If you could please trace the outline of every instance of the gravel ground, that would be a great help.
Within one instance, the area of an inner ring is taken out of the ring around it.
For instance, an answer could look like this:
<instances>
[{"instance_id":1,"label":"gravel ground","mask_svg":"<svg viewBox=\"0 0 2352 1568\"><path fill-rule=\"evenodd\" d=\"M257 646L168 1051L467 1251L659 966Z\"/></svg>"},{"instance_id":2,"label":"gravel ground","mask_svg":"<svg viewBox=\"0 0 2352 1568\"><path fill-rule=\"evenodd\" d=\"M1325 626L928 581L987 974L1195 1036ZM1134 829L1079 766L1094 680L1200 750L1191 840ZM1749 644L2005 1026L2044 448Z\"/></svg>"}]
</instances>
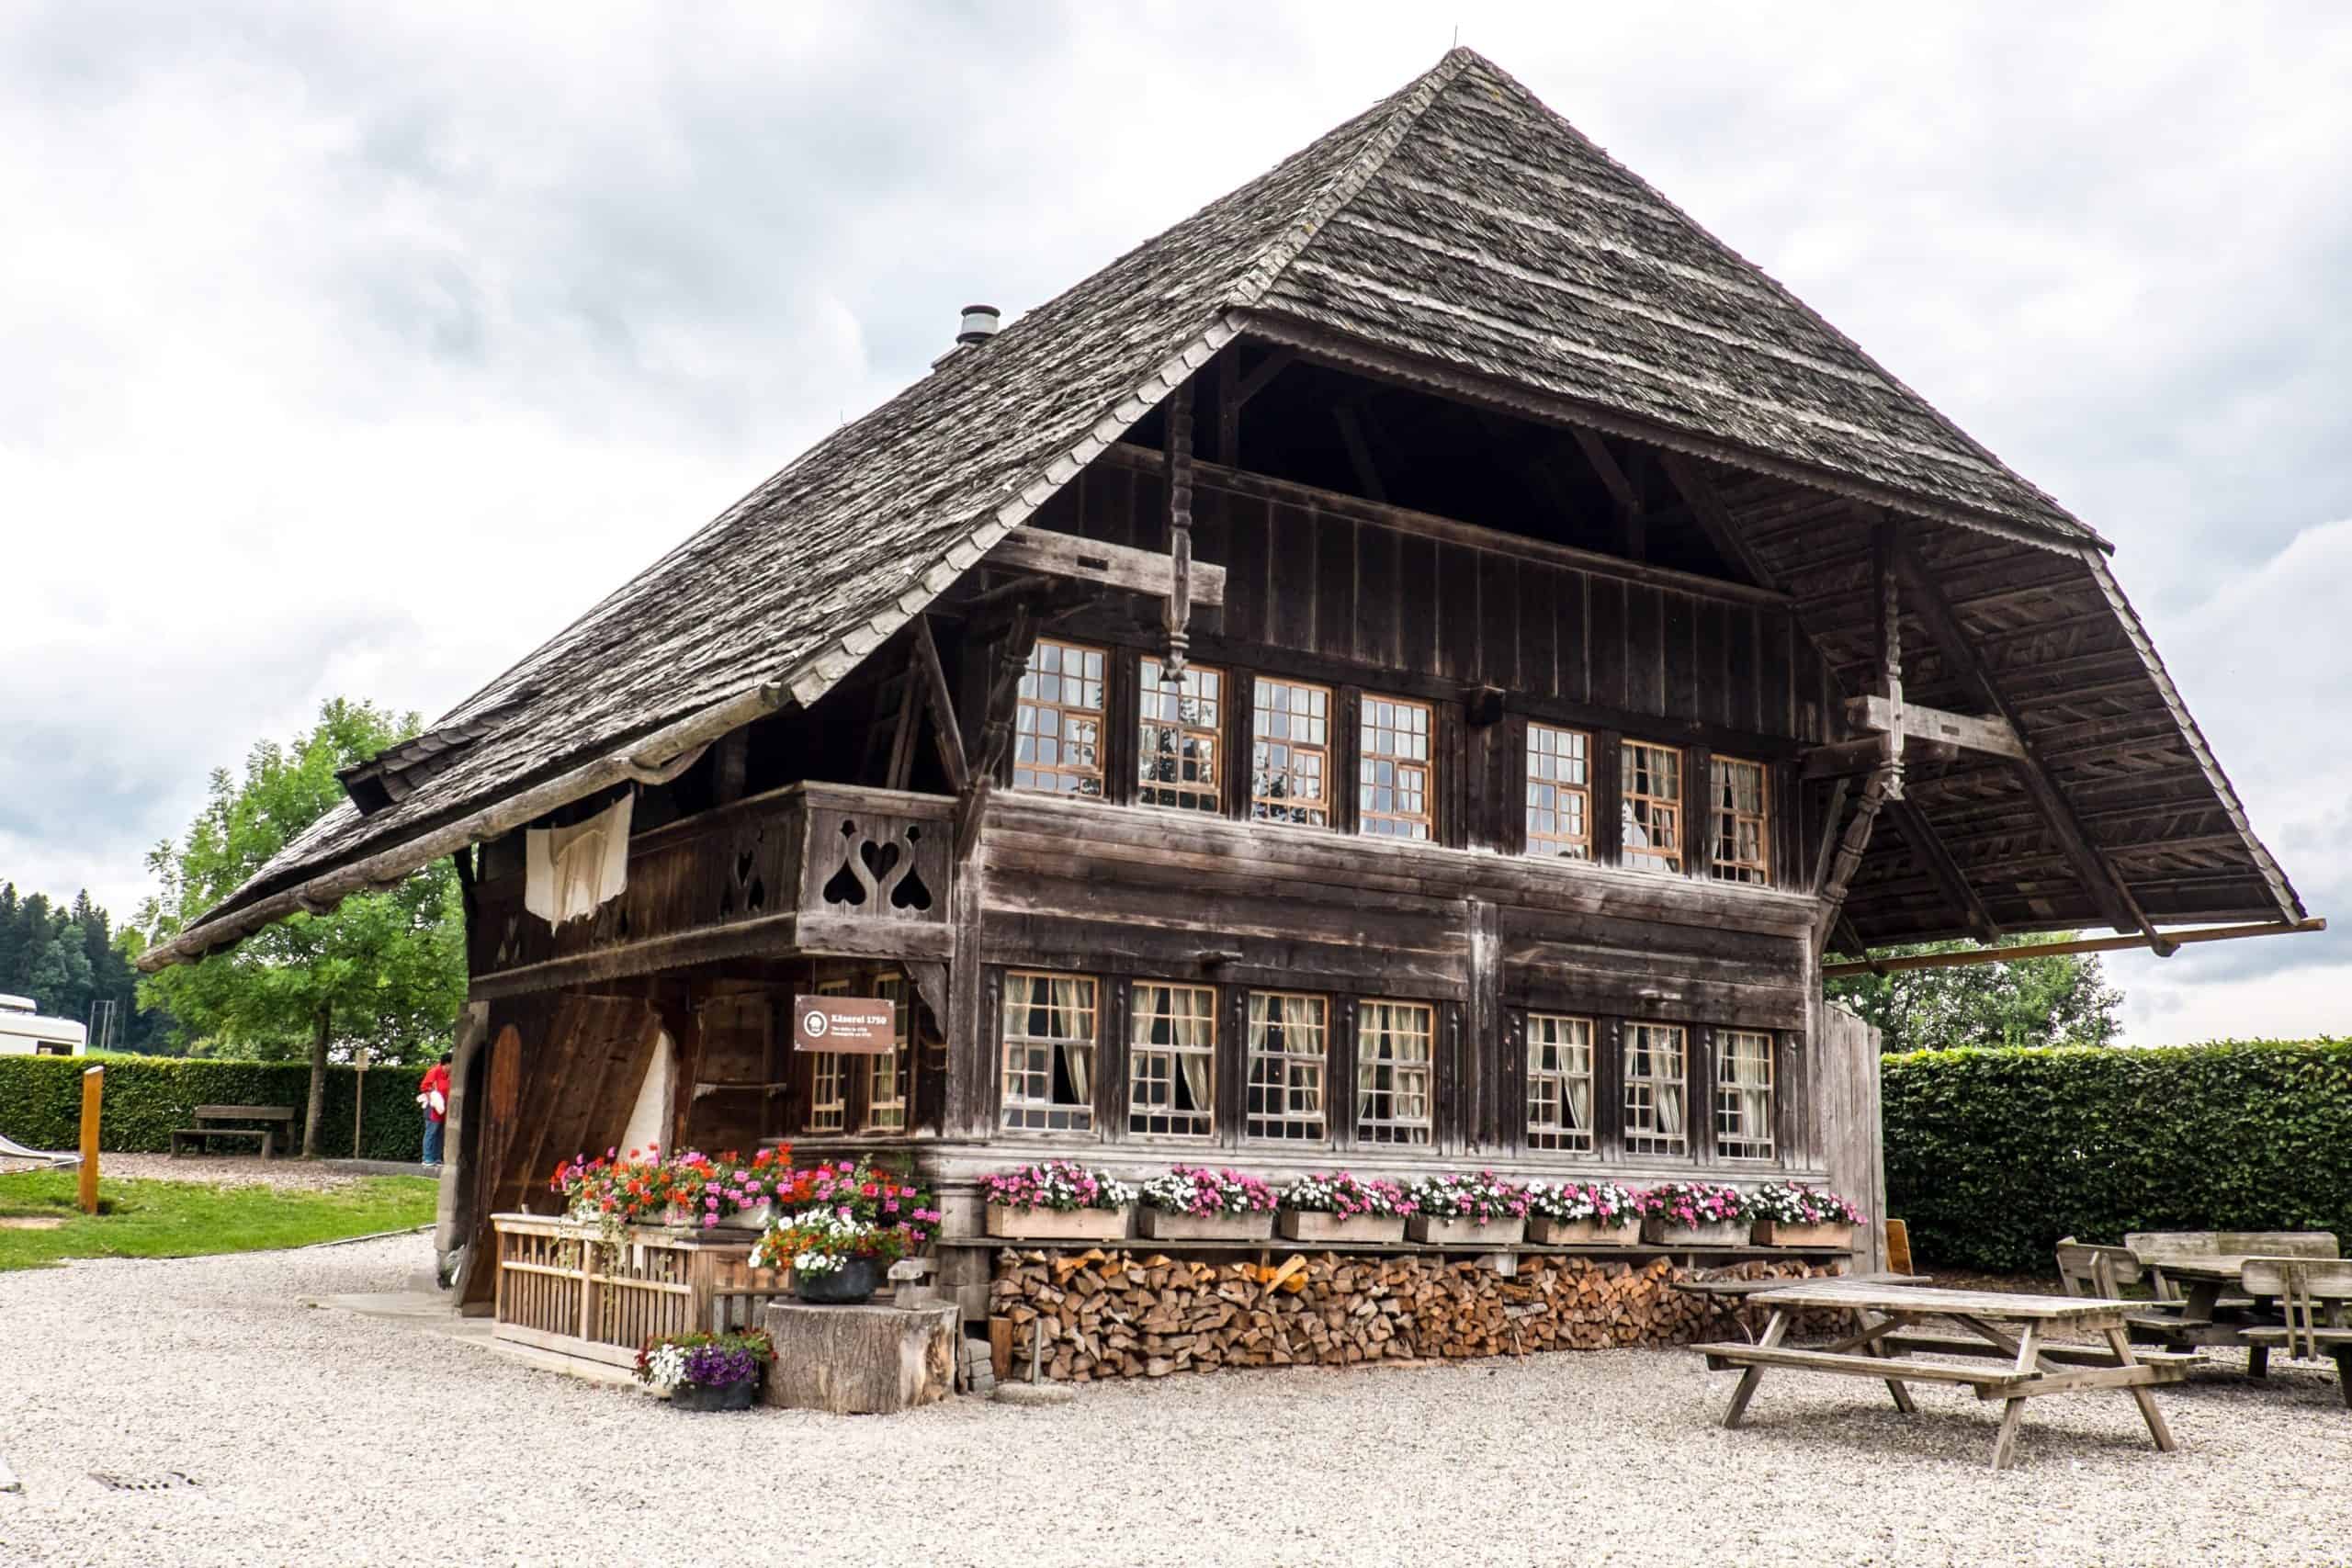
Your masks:
<instances>
[{"instance_id":1,"label":"gravel ground","mask_svg":"<svg viewBox=\"0 0 2352 1568\"><path fill-rule=\"evenodd\" d=\"M399 1288L430 1259L424 1239L406 1237L299 1252L163 1261L100 1261L0 1277L0 1452L24 1480L24 1496L0 1495L0 1564L35 1565L749 1562L1114 1564L1495 1563L2285 1563L2352 1560L2352 1423L2327 1370L2283 1366L2265 1388L2210 1373L2160 1394L2181 1451L2157 1456L2125 1397L2070 1396L2035 1402L2010 1472L1988 1472L1994 1415L1963 1392L1918 1388L1919 1416L1900 1419L1872 1384L1786 1373L1769 1377L1742 1431L1715 1427L1731 1384L1686 1352L1618 1352L1375 1371L1248 1372L1083 1389L1071 1405L1024 1411L961 1398L899 1418L831 1419L793 1412L694 1416L396 1324L299 1305L300 1296ZM111 1493L86 1477L94 1469L143 1476L183 1470L198 1488Z\"/></svg>"},{"instance_id":2,"label":"gravel ground","mask_svg":"<svg viewBox=\"0 0 2352 1568\"><path fill-rule=\"evenodd\" d=\"M106 1153L100 1156L100 1173L105 1179L160 1179L235 1186L266 1185L284 1190L327 1190L364 1179L360 1174L333 1170L314 1161L285 1158L266 1161L254 1157ZM0 1174L41 1168L33 1163L0 1157Z\"/></svg>"}]
</instances>

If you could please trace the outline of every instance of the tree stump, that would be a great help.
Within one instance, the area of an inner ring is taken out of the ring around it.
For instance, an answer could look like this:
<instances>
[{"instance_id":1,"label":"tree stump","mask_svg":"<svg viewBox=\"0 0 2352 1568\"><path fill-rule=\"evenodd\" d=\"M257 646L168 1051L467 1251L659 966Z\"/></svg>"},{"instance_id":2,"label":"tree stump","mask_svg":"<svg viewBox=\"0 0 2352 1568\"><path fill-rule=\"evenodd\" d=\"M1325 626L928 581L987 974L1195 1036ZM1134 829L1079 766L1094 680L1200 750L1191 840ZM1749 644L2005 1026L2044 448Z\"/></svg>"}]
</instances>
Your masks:
<instances>
[{"instance_id":1,"label":"tree stump","mask_svg":"<svg viewBox=\"0 0 2352 1568\"><path fill-rule=\"evenodd\" d=\"M955 1390L956 1345L960 1330L960 1309L950 1303L907 1307L876 1304L821 1306L778 1301L764 1308L763 1325L775 1346L775 1358L768 1374L764 1402L773 1406L842 1414L878 1414L906 1410L944 1398Z\"/></svg>"}]
</instances>

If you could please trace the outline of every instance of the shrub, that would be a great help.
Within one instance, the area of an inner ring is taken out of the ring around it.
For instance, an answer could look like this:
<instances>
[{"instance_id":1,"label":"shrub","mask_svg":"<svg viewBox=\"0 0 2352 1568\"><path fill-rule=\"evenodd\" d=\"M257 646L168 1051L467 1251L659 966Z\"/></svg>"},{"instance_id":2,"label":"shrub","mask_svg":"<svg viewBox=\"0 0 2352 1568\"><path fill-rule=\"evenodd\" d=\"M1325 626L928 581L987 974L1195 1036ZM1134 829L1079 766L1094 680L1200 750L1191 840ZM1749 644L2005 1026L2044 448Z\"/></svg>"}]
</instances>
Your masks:
<instances>
[{"instance_id":1,"label":"shrub","mask_svg":"<svg viewBox=\"0 0 2352 1568\"><path fill-rule=\"evenodd\" d=\"M82 1073L91 1065L107 1067L100 1132L102 1152L168 1153L171 1131L192 1126L195 1106L225 1103L293 1106L297 1113L291 1140L299 1149L301 1113L308 1101L308 1063L272 1063L114 1055L81 1056L0 1056L0 1134L33 1149L69 1150L78 1146ZM424 1112L415 1100L424 1067L377 1066L366 1074L363 1157L414 1162L421 1155ZM346 1066L328 1069L321 1135L321 1152L327 1156L348 1156L352 1151L355 1071Z\"/></svg>"},{"instance_id":2,"label":"shrub","mask_svg":"<svg viewBox=\"0 0 2352 1568\"><path fill-rule=\"evenodd\" d=\"M2324 1229L2352 1235L2352 1039L2238 1042L2142 1049L1967 1049L1889 1055L1882 1063L1889 1213L1905 1219L1917 1255L1932 1265L2047 1273L2061 1236L2116 1244L2127 1232L2164 1229Z\"/></svg>"}]
</instances>

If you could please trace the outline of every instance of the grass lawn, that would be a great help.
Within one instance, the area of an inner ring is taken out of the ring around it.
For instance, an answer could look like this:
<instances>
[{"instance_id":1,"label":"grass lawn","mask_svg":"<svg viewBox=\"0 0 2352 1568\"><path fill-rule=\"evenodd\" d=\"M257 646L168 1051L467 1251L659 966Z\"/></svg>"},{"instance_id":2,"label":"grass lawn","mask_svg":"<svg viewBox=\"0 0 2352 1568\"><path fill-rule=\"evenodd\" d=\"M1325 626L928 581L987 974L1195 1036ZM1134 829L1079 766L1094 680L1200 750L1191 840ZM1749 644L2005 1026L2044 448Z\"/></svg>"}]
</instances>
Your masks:
<instances>
[{"instance_id":1,"label":"grass lawn","mask_svg":"<svg viewBox=\"0 0 2352 1568\"><path fill-rule=\"evenodd\" d=\"M109 1257L161 1258L272 1249L421 1225L435 1217L437 1181L419 1177L369 1177L324 1191L155 1180L100 1180L100 1214L86 1217L77 1210L78 1177L71 1170L0 1175L0 1271L47 1266L70 1258ZM28 1229L9 1221L59 1219L62 1224Z\"/></svg>"}]
</instances>

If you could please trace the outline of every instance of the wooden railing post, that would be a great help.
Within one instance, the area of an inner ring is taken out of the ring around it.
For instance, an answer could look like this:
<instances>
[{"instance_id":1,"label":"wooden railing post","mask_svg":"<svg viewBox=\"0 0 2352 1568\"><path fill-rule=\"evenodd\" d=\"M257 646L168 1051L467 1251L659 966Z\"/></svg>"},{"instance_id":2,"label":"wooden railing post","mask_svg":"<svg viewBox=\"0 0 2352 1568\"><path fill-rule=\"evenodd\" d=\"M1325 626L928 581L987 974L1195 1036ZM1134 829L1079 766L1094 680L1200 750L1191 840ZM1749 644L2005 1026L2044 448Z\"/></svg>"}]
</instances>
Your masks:
<instances>
[{"instance_id":1,"label":"wooden railing post","mask_svg":"<svg viewBox=\"0 0 2352 1568\"><path fill-rule=\"evenodd\" d=\"M80 1134L79 1207L85 1215L94 1215L98 1212L99 1136L105 1069L102 1066L87 1068L83 1077L83 1098Z\"/></svg>"}]
</instances>

